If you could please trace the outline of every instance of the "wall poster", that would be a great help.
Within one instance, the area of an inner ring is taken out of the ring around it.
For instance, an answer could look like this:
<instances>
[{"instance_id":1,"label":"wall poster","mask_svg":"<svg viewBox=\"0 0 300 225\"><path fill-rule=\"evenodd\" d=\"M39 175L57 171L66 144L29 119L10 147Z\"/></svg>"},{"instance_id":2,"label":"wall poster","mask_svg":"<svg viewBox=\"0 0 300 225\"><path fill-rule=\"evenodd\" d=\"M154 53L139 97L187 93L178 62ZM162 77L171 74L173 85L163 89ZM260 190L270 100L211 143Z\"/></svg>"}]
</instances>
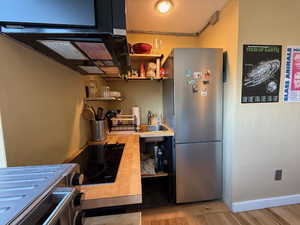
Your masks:
<instances>
[{"instance_id":1,"label":"wall poster","mask_svg":"<svg viewBox=\"0 0 300 225\"><path fill-rule=\"evenodd\" d=\"M286 60L285 76L284 97L284 102L300 102L300 46L289 46L287 47Z\"/></svg>"},{"instance_id":2,"label":"wall poster","mask_svg":"<svg viewBox=\"0 0 300 225\"><path fill-rule=\"evenodd\" d=\"M264 103L279 102L280 77L281 71L281 62L282 46L276 45L244 45L243 54L243 67L242 90L242 96L241 103Z\"/></svg>"}]
</instances>

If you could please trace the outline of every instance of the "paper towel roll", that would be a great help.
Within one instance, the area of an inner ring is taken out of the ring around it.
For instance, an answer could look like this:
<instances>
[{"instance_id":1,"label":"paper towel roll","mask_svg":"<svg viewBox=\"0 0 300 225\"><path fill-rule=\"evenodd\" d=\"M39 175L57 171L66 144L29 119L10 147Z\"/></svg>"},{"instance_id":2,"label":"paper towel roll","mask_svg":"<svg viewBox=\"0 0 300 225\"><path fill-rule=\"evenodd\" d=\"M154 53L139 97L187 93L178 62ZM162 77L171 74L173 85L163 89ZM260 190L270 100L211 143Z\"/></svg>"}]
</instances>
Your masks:
<instances>
[{"instance_id":1,"label":"paper towel roll","mask_svg":"<svg viewBox=\"0 0 300 225\"><path fill-rule=\"evenodd\" d=\"M132 108L132 114L136 117L137 127L139 128L141 124L140 115L140 108L136 106Z\"/></svg>"}]
</instances>

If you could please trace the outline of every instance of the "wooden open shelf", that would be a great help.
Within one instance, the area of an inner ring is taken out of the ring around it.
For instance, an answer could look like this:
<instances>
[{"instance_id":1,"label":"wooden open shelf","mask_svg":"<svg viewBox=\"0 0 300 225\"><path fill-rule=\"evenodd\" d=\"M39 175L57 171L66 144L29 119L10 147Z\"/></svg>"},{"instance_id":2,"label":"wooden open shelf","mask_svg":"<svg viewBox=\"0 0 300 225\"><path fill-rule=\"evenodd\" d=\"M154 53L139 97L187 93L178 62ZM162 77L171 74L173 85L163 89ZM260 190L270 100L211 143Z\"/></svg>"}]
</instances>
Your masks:
<instances>
[{"instance_id":1,"label":"wooden open shelf","mask_svg":"<svg viewBox=\"0 0 300 225\"><path fill-rule=\"evenodd\" d=\"M155 78L143 77L127 77L129 78L125 78L125 80L166 80L167 78L166 77L162 78L158 78L154 77Z\"/></svg>"},{"instance_id":2,"label":"wooden open shelf","mask_svg":"<svg viewBox=\"0 0 300 225\"><path fill-rule=\"evenodd\" d=\"M163 55L157 54L131 54L130 56L131 64L131 68L139 73L140 73L140 70L141 64L144 64L145 70L145 74L146 72L148 63L150 63L151 62L156 64L156 67L159 73L161 66L161 62L163 58ZM160 78L147 78L141 77L129 77L128 80L132 79L135 80L160 80ZM158 75L157 73L156 75Z\"/></svg>"},{"instance_id":3,"label":"wooden open shelf","mask_svg":"<svg viewBox=\"0 0 300 225\"><path fill-rule=\"evenodd\" d=\"M158 173L154 175L150 174L152 175L146 174L142 174L142 178L151 178L162 177L166 177L170 175L168 173L160 172L162 173Z\"/></svg>"},{"instance_id":4,"label":"wooden open shelf","mask_svg":"<svg viewBox=\"0 0 300 225\"><path fill-rule=\"evenodd\" d=\"M163 55L159 54L130 54L130 56L131 60L136 61L149 61L156 60L158 58L162 59L163 57Z\"/></svg>"},{"instance_id":5,"label":"wooden open shelf","mask_svg":"<svg viewBox=\"0 0 300 225\"><path fill-rule=\"evenodd\" d=\"M86 103L87 102L96 101L120 101L124 100L120 97L121 98L111 97L97 97L93 98L85 98Z\"/></svg>"},{"instance_id":6,"label":"wooden open shelf","mask_svg":"<svg viewBox=\"0 0 300 225\"><path fill-rule=\"evenodd\" d=\"M131 64L135 70L137 70L138 71L141 64L142 63L146 64L145 65L150 62L152 62L156 63L156 59L160 59L160 62L159 67L160 69L162 58L163 60L163 55L161 54L130 54ZM153 78L147 77L139 77L131 76L133 77L123 76L114 74L108 75L110 74L106 75L102 75L101 78L102 78L109 81L110 79L111 81L116 80L155 80L157 81L169 79L166 77L162 78L154 77Z\"/></svg>"},{"instance_id":7,"label":"wooden open shelf","mask_svg":"<svg viewBox=\"0 0 300 225\"><path fill-rule=\"evenodd\" d=\"M133 80L154 80L156 81L165 80L169 79L167 77L159 78L153 77L155 78L143 77L129 77L113 76L102 76L103 79L108 80L126 80L124 81Z\"/></svg>"}]
</instances>

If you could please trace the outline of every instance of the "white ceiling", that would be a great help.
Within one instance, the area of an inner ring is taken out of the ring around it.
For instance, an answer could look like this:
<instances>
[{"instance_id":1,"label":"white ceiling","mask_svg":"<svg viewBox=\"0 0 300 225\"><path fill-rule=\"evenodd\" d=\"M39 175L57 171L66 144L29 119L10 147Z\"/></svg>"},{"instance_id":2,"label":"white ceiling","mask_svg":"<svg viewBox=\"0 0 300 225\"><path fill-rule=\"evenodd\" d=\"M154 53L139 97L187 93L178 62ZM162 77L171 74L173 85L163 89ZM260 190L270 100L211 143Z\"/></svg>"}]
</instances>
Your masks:
<instances>
[{"instance_id":1,"label":"white ceiling","mask_svg":"<svg viewBox=\"0 0 300 225\"><path fill-rule=\"evenodd\" d=\"M218 10L222 9L225 4L228 0L172 0L174 4L173 10L167 14L162 14L154 9L155 3L159 0L127 0L127 26L128 30L146 31L165 32L188 33L194 33L198 32L204 28L207 23L212 15Z\"/></svg>"}]
</instances>

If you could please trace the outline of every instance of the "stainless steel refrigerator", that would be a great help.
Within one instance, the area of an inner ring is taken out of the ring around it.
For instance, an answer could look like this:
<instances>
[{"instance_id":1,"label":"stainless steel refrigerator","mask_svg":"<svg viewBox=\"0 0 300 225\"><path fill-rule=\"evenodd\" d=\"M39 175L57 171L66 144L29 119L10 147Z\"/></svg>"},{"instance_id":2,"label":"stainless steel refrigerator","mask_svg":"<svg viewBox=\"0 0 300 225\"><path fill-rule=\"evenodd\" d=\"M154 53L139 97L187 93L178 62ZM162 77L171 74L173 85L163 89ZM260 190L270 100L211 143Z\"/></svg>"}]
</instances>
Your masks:
<instances>
[{"instance_id":1,"label":"stainless steel refrigerator","mask_svg":"<svg viewBox=\"0 0 300 225\"><path fill-rule=\"evenodd\" d=\"M222 143L223 75L223 56L222 49L174 49L165 62L166 73L169 79L163 82L163 94L164 118L168 125L174 129L175 133L175 147L174 152L175 157L176 187L176 203L182 203L211 200L222 198Z\"/></svg>"}]
</instances>

